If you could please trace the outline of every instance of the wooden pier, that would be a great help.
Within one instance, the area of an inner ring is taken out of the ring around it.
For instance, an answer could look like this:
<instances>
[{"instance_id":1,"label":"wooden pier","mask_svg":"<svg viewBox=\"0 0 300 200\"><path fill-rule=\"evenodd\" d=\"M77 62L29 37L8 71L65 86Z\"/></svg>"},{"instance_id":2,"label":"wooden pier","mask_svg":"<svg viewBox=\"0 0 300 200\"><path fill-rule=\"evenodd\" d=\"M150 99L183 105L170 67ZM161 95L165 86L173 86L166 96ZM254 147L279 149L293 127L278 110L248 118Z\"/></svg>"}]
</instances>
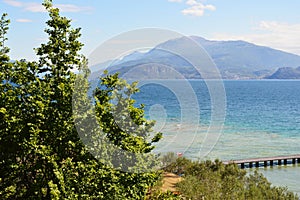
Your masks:
<instances>
[{"instance_id":1,"label":"wooden pier","mask_svg":"<svg viewBox=\"0 0 300 200\"><path fill-rule=\"evenodd\" d=\"M300 163L300 154L296 154L298 155L284 156L266 157L262 158L246 159L241 160L237 160L227 161L223 162L224 164L235 163L239 165L242 169L246 168L261 167L265 167L277 165L284 165Z\"/></svg>"}]
</instances>

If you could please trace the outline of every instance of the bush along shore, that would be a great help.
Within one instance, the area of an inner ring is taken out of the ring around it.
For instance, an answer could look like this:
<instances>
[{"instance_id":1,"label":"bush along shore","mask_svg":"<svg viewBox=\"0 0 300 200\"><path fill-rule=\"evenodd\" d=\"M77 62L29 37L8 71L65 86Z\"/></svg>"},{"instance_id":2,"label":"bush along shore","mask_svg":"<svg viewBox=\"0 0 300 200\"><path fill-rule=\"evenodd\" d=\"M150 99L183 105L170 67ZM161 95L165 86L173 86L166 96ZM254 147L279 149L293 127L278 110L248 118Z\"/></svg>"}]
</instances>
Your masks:
<instances>
[{"instance_id":1,"label":"bush along shore","mask_svg":"<svg viewBox=\"0 0 300 200\"><path fill-rule=\"evenodd\" d=\"M235 163L225 164L218 160L213 161L193 161L184 157L177 157L175 153L169 153L162 157L162 163L165 164L163 177L161 180L159 187L157 187L150 199L161 199L179 199L242 199L240 200L251 199L255 200L260 199L299 199L298 196L284 187L278 187L272 186L270 182L261 174L256 171L249 175L244 169L240 169ZM171 180L173 179L173 183L168 188L164 188L163 184Z\"/></svg>"}]
</instances>

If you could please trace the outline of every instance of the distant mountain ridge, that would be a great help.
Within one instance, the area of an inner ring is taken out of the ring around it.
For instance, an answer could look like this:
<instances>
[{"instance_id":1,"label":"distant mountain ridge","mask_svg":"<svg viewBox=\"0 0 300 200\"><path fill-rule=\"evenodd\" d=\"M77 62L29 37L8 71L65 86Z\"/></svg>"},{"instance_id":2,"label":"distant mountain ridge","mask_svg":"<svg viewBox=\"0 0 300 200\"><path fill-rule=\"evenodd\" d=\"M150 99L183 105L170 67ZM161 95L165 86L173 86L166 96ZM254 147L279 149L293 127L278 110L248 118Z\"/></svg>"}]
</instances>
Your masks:
<instances>
[{"instance_id":1,"label":"distant mountain ridge","mask_svg":"<svg viewBox=\"0 0 300 200\"><path fill-rule=\"evenodd\" d=\"M266 77L266 79L300 79L300 67L296 68L285 67L283 68L279 68L275 73L271 75Z\"/></svg>"},{"instance_id":2,"label":"distant mountain ridge","mask_svg":"<svg viewBox=\"0 0 300 200\"><path fill-rule=\"evenodd\" d=\"M213 41L197 36L191 36L190 38L202 46L207 52L215 63L224 79L256 79L272 77L272 74L278 69L283 67L294 68L300 66L300 56L271 48L257 45L243 41ZM161 74L160 70L162 70L169 74L167 78L174 79L181 78L198 79L202 77L195 68L191 66L188 62L178 55L173 54L162 50L171 48L175 49L179 49L187 51L193 56L197 57L198 55L194 52L189 52L189 48L189 44L186 37L179 38L167 41L158 45L148 52L144 53L136 52L126 56L121 60L115 61L113 65L107 69L112 73L119 71L118 72L125 74L130 72L131 76L143 78L149 77L160 78L162 77L157 77ZM91 77L95 77L99 71L93 73Z\"/></svg>"}]
</instances>

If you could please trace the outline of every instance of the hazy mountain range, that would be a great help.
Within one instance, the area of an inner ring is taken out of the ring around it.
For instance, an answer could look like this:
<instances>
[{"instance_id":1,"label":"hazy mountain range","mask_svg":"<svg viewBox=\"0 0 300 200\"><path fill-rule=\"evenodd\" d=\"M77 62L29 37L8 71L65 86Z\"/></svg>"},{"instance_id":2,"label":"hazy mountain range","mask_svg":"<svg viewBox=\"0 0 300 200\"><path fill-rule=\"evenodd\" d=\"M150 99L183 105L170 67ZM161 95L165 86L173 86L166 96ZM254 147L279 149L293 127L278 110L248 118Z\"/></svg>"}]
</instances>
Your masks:
<instances>
[{"instance_id":1,"label":"hazy mountain range","mask_svg":"<svg viewBox=\"0 0 300 200\"><path fill-rule=\"evenodd\" d=\"M286 67L282 68L279 68L276 72L271 75L266 77L268 79L300 79L300 67L296 68Z\"/></svg>"},{"instance_id":2,"label":"hazy mountain range","mask_svg":"<svg viewBox=\"0 0 300 200\"><path fill-rule=\"evenodd\" d=\"M207 40L201 37L191 36L190 38L202 46L215 63L220 72L221 76L225 79L250 79L273 78L283 79L290 78L300 78L300 64L300 56L271 48L257 45L243 41L213 41ZM135 52L126 56L120 60L113 61L111 66L107 69L112 73L118 71L122 75L130 74L130 78L166 78L170 79L185 78L197 79L202 77L198 71L186 60L180 56L161 49L178 49L182 51L188 52L189 56L196 58L202 59L200 54L189 47L190 40L184 37L167 41L157 46L151 50L145 53ZM91 79L98 77L104 67L108 62L91 67L92 71Z\"/></svg>"}]
</instances>

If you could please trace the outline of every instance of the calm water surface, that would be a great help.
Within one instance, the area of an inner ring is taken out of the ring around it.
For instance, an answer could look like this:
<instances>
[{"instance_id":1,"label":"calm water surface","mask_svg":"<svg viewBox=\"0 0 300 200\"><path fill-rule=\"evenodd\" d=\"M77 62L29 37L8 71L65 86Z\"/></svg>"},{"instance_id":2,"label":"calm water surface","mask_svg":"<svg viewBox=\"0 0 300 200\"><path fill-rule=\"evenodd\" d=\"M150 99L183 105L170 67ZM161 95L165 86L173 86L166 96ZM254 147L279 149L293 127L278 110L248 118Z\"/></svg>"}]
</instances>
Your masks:
<instances>
[{"instance_id":1,"label":"calm water surface","mask_svg":"<svg viewBox=\"0 0 300 200\"><path fill-rule=\"evenodd\" d=\"M217 130L215 135L219 136L219 127L213 127L211 124L211 101L208 89L204 81L194 80L189 82L198 102L191 101L192 95L186 92L185 88L179 88L183 85L181 81L165 81L169 84L154 83L142 85L141 92L135 96L138 104L143 103L146 107L146 116L157 121L155 130L164 132L164 139L157 145L157 151L162 152L183 152L185 156L194 159L213 159L218 158L222 160L226 160L262 157L269 156L300 154L300 81L272 81L266 80L252 81L224 81L224 86L226 93L226 116L224 126L215 145L208 155L205 158L201 157L201 152L205 151L205 141L215 133L207 134L207 130ZM276 167L259 170L275 185L287 186L291 190L300 193L300 166L287 166L283 167ZM196 113L200 114L200 119L197 118ZM195 110L198 105L200 110ZM191 113L191 115L186 115L186 113ZM175 87L169 87L170 84Z\"/></svg>"}]
</instances>

